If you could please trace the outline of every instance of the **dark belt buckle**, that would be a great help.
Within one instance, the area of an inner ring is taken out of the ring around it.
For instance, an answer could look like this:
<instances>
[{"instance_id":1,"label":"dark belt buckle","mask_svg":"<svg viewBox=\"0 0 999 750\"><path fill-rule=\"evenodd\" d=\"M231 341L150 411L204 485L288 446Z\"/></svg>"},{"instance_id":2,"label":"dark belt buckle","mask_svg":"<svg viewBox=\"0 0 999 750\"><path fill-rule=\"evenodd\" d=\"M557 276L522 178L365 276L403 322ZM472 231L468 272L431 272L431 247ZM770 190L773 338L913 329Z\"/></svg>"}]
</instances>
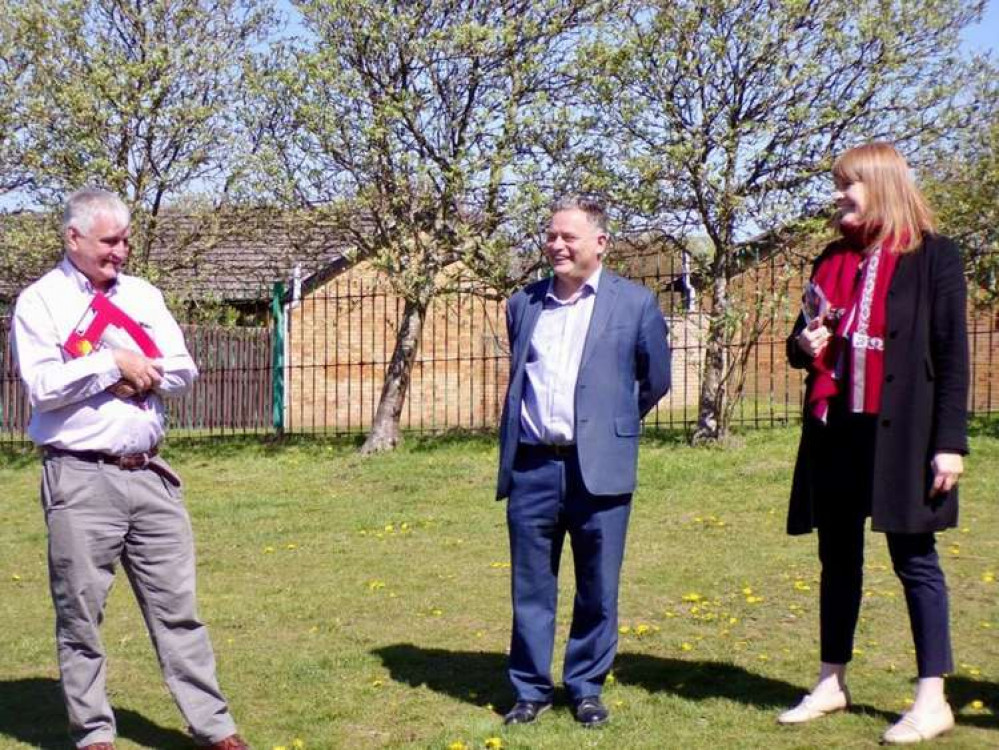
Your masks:
<instances>
[{"instance_id":1,"label":"dark belt buckle","mask_svg":"<svg viewBox=\"0 0 999 750\"><path fill-rule=\"evenodd\" d=\"M150 455L147 451L139 454L133 454L121 456L118 462L119 467L124 470L132 471L146 468L149 464L150 460Z\"/></svg>"}]
</instances>

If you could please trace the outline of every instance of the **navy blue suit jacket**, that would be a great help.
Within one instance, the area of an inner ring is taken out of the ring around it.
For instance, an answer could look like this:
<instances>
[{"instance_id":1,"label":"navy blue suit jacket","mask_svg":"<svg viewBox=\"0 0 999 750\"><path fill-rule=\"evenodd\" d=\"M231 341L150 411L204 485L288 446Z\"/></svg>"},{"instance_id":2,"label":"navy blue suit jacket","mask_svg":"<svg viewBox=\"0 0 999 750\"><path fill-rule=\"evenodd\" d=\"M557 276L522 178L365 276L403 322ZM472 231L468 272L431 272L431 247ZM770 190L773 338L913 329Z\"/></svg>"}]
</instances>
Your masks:
<instances>
[{"instance_id":1,"label":"navy blue suit jacket","mask_svg":"<svg viewBox=\"0 0 999 750\"><path fill-rule=\"evenodd\" d=\"M603 269L579 369L575 395L575 437L583 481L589 493L597 495L618 495L630 493L635 489L638 443L641 419L670 388L670 358L665 321L653 294L646 288ZM509 382L500 429L500 453L497 500L509 496L512 470L520 434L521 408L529 346L550 282L543 279L515 293L507 304L507 324L511 355Z\"/></svg>"}]
</instances>

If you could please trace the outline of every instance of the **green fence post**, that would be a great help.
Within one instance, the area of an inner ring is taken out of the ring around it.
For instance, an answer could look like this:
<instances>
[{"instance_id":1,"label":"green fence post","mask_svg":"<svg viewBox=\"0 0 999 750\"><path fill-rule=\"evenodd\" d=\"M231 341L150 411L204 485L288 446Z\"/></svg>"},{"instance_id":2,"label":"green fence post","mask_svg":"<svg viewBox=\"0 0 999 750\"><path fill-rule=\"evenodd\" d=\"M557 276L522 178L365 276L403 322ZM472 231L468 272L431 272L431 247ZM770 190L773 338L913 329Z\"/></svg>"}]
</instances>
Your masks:
<instances>
[{"instance_id":1,"label":"green fence post","mask_svg":"<svg viewBox=\"0 0 999 750\"><path fill-rule=\"evenodd\" d=\"M273 322L272 351L272 422L277 435L283 435L284 429L284 403L285 394L284 371L284 354L285 332L283 299L284 293L284 283L279 281L274 283L271 309Z\"/></svg>"}]
</instances>

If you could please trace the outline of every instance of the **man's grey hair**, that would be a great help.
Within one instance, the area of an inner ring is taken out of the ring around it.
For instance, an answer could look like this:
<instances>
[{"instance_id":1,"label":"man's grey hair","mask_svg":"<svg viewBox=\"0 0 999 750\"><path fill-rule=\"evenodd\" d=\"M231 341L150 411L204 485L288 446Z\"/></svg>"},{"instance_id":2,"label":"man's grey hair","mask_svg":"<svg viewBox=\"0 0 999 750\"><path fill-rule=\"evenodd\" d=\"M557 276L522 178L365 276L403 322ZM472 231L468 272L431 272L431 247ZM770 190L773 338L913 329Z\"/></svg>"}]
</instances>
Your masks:
<instances>
[{"instance_id":1,"label":"man's grey hair","mask_svg":"<svg viewBox=\"0 0 999 750\"><path fill-rule=\"evenodd\" d=\"M92 187L84 187L73 192L66 201L63 211L62 228L64 234L71 227L84 234L89 232L98 213L105 212L112 214L122 222L127 224L130 220L130 212L127 206L118 195L103 189Z\"/></svg>"},{"instance_id":2,"label":"man's grey hair","mask_svg":"<svg viewBox=\"0 0 999 750\"><path fill-rule=\"evenodd\" d=\"M604 202L597 195L582 193L563 195L552 204L551 215L565 210L579 210L585 213L592 224L598 228L604 235L609 235L609 221Z\"/></svg>"}]
</instances>

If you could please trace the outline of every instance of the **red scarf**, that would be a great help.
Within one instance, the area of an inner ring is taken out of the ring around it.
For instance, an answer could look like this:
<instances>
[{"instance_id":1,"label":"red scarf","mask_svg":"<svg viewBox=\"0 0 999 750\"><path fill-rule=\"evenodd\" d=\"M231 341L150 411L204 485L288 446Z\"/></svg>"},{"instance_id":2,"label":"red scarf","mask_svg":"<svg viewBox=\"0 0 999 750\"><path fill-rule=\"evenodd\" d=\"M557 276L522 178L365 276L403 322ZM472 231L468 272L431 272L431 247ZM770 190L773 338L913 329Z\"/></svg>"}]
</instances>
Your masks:
<instances>
[{"instance_id":1,"label":"red scarf","mask_svg":"<svg viewBox=\"0 0 999 750\"><path fill-rule=\"evenodd\" d=\"M848 398L849 410L855 413L877 414L880 410L884 365L884 342L887 320L887 294L898 259L893 238L888 238L878 246L867 245L861 236L852 234L844 235L844 241L833 246L818 264L810 283L813 288L810 293L824 299L828 306L823 322L833 330L833 336L825 349L812 363L813 380L807 400L810 413L824 423L827 419L830 400L849 388Z\"/></svg>"}]
</instances>

